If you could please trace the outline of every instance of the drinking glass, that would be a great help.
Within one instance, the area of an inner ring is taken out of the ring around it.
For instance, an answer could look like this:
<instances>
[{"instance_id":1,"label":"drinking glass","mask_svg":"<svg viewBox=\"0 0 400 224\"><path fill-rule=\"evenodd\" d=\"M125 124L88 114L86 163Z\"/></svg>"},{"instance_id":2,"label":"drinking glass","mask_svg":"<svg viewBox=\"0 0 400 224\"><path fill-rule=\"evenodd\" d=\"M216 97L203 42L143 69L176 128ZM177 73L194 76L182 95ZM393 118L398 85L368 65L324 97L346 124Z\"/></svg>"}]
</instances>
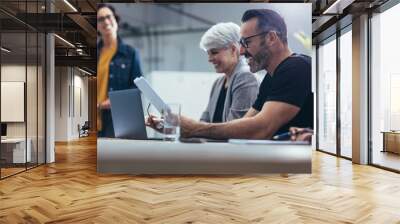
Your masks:
<instances>
[{"instance_id":1,"label":"drinking glass","mask_svg":"<svg viewBox=\"0 0 400 224\"><path fill-rule=\"evenodd\" d=\"M180 123L181 109L181 105L176 103L167 103L169 110L163 111L162 115L164 119L164 127L163 131L164 135L164 141L170 141L177 142L179 141L180 133Z\"/></svg>"}]
</instances>

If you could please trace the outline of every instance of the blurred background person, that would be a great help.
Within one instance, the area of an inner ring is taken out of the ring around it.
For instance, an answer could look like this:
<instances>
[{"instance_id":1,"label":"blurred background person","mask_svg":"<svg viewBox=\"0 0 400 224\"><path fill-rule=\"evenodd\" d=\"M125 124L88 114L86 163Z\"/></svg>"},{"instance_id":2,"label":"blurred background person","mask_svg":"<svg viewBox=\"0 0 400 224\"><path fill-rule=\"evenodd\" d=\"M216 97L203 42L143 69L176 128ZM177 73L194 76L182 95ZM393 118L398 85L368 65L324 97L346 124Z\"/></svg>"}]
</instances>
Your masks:
<instances>
[{"instance_id":1,"label":"blurred background person","mask_svg":"<svg viewBox=\"0 0 400 224\"><path fill-rule=\"evenodd\" d=\"M114 132L110 108L110 102L108 96L108 92L132 88L137 88L132 80L142 75L142 73L139 61L139 54L135 49L125 44L118 35L118 28L119 16L117 15L113 6L105 4L98 4L97 19L97 30L100 37L97 46L98 61L97 70L97 123L98 137L114 137Z\"/></svg>"},{"instance_id":2,"label":"blurred background person","mask_svg":"<svg viewBox=\"0 0 400 224\"><path fill-rule=\"evenodd\" d=\"M208 56L208 61L214 66L216 73L222 73L222 76L215 80L212 87L208 103L206 109L202 114L200 120L206 122L218 123L232 120L243 117L255 101L258 91L259 84L254 74L250 72L249 68L246 62L239 53L240 28L237 24L231 22L227 23L218 23L205 32L200 41L200 48L207 52Z\"/></svg>"}]
</instances>

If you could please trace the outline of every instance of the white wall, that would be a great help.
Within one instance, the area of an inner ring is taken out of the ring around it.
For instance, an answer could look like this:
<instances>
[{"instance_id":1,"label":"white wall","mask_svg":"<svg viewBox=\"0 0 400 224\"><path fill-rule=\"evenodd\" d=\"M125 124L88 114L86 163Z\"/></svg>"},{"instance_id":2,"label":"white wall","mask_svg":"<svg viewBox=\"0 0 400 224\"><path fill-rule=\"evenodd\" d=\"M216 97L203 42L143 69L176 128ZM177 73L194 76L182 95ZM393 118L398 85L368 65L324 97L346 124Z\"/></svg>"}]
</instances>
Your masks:
<instances>
[{"instance_id":1,"label":"white wall","mask_svg":"<svg viewBox=\"0 0 400 224\"><path fill-rule=\"evenodd\" d=\"M78 124L83 125L88 119L88 78L82 76L83 74L77 69L69 67L56 67L55 114L56 126L55 141L70 141L79 137L78 128Z\"/></svg>"},{"instance_id":2,"label":"white wall","mask_svg":"<svg viewBox=\"0 0 400 224\"><path fill-rule=\"evenodd\" d=\"M22 64L3 64L1 67L1 81L18 82L22 82L26 83L26 108L25 106L25 102L22 102L24 105L19 109L22 114L26 114L26 120L19 122L7 122L7 137L12 138L24 138L25 134L29 140L31 151L32 161L36 163L36 158L39 158L39 163L44 163L44 133L45 135L44 127L45 123L44 112L44 82L43 78L42 67ZM10 107L2 107L1 110L13 113ZM24 89L20 90L20 94L24 94ZM7 96L2 95L2 98ZM37 157L37 152L40 155Z\"/></svg>"},{"instance_id":3,"label":"white wall","mask_svg":"<svg viewBox=\"0 0 400 224\"><path fill-rule=\"evenodd\" d=\"M68 87L69 83L68 78L68 67L56 67L55 70L55 87L56 85L55 92L55 132L55 141L67 141L67 127L68 107L68 98L69 100L68 91Z\"/></svg>"},{"instance_id":4,"label":"white wall","mask_svg":"<svg viewBox=\"0 0 400 224\"><path fill-rule=\"evenodd\" d=\"M16 81L25 82L25 75L26 73L25 68L26 70L25 65L20 65L17 64L13 65L2 65L1 68L1 80L4 81ZM7 123L7 136L10 137L24 137L25 135L25 123L23 122L10 122L12 123ZM1 110L5 110L8 108L1 108Z\"/></svg>"},{"instance_id":5,"label":"white wall","mask_svg":"<svg viewBox=\"0 0 400 224\"><path fill-rule=\"evenodd\" d=\"M198 120L203 112L206 108L209 98L211 90L211 84L219 77L223 75L221 74L202 72L192 72L160 71L154 71L149 76L149 80L155 90L162 98L166 103L177 103L181 104L181 111L184 115L192 118ZM169 83L169 85L165 85L165 83Z\"/></svg>"},{"instance_id":6,"label":"white wall","mask_svg":"<svg viewBox=\"0 0 400 224\"><path fill-rule=\"evenodd\" d=\"M28 73L28 77L31 73L36 75L36 67L32 66L28 66L15 64L10 64L6 65L1 65L1 81L20 82L26 82L25 77L26 79L26 68ZM7 137L25 137L25 122L7 122ZM36 89L28 88L27 97L28 97L27 102L29 103L34 100L32 98L36 98ZM28 122L36 121L36 114L28 113ZM7 110L11 108L1 108L1 110ZM28 125L28 129L34 125ZM36 104L30 106L33 106L36 108ZM33 80L28 80L31 82ZM33 84L36 85L36 82ZM32 90L33 92L28 91ZM30 79L30 77L27 78ZM36 131L36 125L35 128Z\"/></svg>"}]
</instances>

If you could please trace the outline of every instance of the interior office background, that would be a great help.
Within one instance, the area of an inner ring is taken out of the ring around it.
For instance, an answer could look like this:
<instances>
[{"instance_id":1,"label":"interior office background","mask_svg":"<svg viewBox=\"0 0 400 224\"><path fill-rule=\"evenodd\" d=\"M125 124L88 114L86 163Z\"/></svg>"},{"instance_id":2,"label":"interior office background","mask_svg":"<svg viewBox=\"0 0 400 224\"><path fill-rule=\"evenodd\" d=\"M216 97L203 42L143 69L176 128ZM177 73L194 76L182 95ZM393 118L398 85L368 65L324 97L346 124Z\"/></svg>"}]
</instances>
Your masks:
<instances>
[{"instance_id":1,"label":"interior office background","mask_svg":"<svg viewBox=\"0 0 400 224\"><path fill-rule=\"evenodd\" d=\"M313 16L313 72L316 94L316 114L314 148L334 155L352 160L357 163L374 165L398 172L400 162L397 154L382 151L384 146L382 131L398 130L398 117L399 111L397 97L399 88L398 81L399 66L394 53L399 51L397 41L399 34L394 27L400 13L399 4L395 1L381 1L373 5L369 3L353 2L355 6L363 5L350 13L346 12L340 15ZM27 145L31 145L31 160L18 167L3 162L0 171L1 178L23 171L41 164L54 162L54 142L77 139L77 123L93 119L93 93L95 78L87 74L91 70L84 66L74 66L74 57L70 57L70 63L56 63L59 56L77 56L77 44L81 43L78 32L73 31L67 32L66 19L63 28L51 29L30 25L37 16L29 17L28 13L41 14L51 11L58 13L77 13L67 5L59 1L5 1L0 2L1 10L0 14L1 55L0 61L2 82L22 82L24 86L23 121L13 122L1 122L7 124L7 138L18 138L22 144L22 154L26 156L28 149ZM181 82L192 79L200 71L196 64L203 66L205 73L202 77L206 82L199 81L186 90L195 92L193 88L199 88L204 101L196 101L196 105L202 110L207 99L209 90L206 84L215 78L212 67L208 64L205 53L200 50L197 45L179 48L180 44L174 42L173 36L186 36L187 40L195 37L194 32L165 35L165 40L152 29L147 29L148 37L131 35L138 29L122 23L121 35L125 35L129 43L141 50L142 65L147 77L153 80L153 75L149 75L149 71L159 71L159 78L162 72L174 71L168 75ZM163 53L158 46L167 44L178 52L186 52L185 57L178 63L172 64L165 59L158 58L156 52ZM85 7L82 2L71 2L92 23L95 18L95 4L101 1L88 1L93 4ZM180 68L190 70L186 67L187 61L197 62L190 68L195 74L179 77ZM183 101L183 112L195 118L200 115L185 110L193 106ZM203 12L192 12L195 17L206 19L210 16ZM319 1L321 7L331 4L335 1ZM164 90L167 102L174 97L167 94L171 91ZM10 151L1 144L0 152L5 154ZM6 29L8 21L12 22L14 29ZM187 56L188 52L199 54L195 57ZM163 87L153 83L163 93ZM31 19L30 24L25 24L27 18ZM175 67L167 68L165 64L170 64ZM6 111L6 107L1 106L1 111ZM190 27L182 23L183 29ZM12 72L20 75L6 75ZM170 9L172 14L178 10ZM313 1L313 13L316 5ZM193 20L187 17L183 21ZM83 47L86 55L88 50ZM60 123L55 121L60 118ZM95 31L91 35L96 36ZM4 91L6 87L0 87Z\"/></svg>"},{"instance_id":2,"label":"interior office background","mask_svg":"<svg viewBox=\"0 0 400 224\"><path fill-rule=\"evenodd\" d=\"M2 142L0 146L0 178L4 178L43 164L55 162L54 143L79 139L79 127L94 116L93 106L88 106L96 101L96 80L94 76L95 60L91 60L94 65L88 65L88 63L79 63L79 57L94 55L96 40L92 41L92 51L86 40L81 35L84 31L81 27L65 15L60 13L75 13L73 9L61 1L50 1L24 0L10 1L6 0L0 2L0 36L1 54L0 61L1 71L0 75L1 87L1 108ZM90 5L82 5L79 9L91 13L92 20L88 19L95 28L96 3Z\"/></svg>"},{"instance_id":3,"label":"interior office background","mask_svg":"<svg viewBox=\"0 0 400 224\"><path fill-rule=\"evenodd\" d=\"M15 22L13 27L7 26L4 21L11 17L2 11L0 16L2 21L0 30L1 48L1 55L0 59L1 67L1 109L2 136L1 151L1 165L0 170L2 177L34 167L45 162L45 96L45 76L44 72L45 62L45 35L33 27L21 23ZM34 12L35 8L29 8L26 12ZM4 5L2 1L0 5ZM11 141L10 143L4 142Z\"/></svg>"},{"instance_id":4,"label":"interior office background","mask_svg":"<svg viewBox=\"0 0 400 224\"><path fill-rule=\"evenodd\" d=\"M399 82L400 67L396 61L396 53L399 49L399 45L395 43L400 34L396 29L396 23L400 18L400 5L391 0L376 9L367 11L363 16L356 18L349 16L341 17L334 26L341 28L328 30L329 28L320 34L320 38L314 38L314 52L317 64L317 93L318 97L317 104L317 149L341 157L395 171L400 171L400 158L398 154L386 151L385 144L391 144L398 141L398 134L385 140L382 132L400 131L399 117L400 105L397 98L400 93ZM357 125L353 128L353 123L361 118L365 125ZM360 161L360 150L364 155L365 161ZM353 146L354 142L360 143L364 144ZM352 111L355 106L358 111ZM359 136L353 137L354 132Z\"/></svg>"}]
</instances>

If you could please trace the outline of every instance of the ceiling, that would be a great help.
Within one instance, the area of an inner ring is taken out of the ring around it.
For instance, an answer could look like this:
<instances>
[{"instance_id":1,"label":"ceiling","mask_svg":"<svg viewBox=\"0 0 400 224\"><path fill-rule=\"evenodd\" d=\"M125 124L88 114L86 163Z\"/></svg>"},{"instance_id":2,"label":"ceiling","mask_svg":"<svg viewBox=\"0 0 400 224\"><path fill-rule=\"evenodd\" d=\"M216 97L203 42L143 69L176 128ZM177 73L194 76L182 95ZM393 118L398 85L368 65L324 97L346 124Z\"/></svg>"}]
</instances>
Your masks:
<instances>
[{"instance_id":1,"label":"ceiling","mask_svg":"<svg viewBox=\"0 0 400 224\"><path fill-rule=\"evenodd\" d=\"M30 0L26 1L16 0L0 0L0 25L2 33L2 45L12 51L6 54L2 51L2 60L14 63L24 62L26 55L29 60L37 55L37 51L42 50L44 46L36 40L43 40L43 36L35 37L41 33L50 32L57 34L55 41L56 66L61 65L78 66L94 73L96 69L96 40L97 36L96 29L96 5L101 1L85 0L71 0L67 1L61 0L47 0L47 6L45 1ZM27 35L20 35L26 31Z\"/></svg>"}]
</instances>

